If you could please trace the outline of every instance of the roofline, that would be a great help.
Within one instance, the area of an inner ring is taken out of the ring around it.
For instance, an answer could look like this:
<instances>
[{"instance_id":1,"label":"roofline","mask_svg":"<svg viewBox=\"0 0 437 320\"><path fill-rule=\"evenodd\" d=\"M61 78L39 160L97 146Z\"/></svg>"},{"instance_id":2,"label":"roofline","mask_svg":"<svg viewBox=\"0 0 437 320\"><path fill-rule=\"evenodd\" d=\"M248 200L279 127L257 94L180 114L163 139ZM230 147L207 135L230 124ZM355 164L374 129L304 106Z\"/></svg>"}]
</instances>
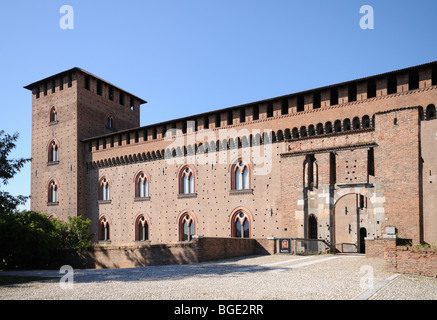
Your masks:
<instances>
[{"instance_id":1,"label":"roofline","mask_svg":"<svg viewBox=\"0 0 437 320\"><path fill-rule=\"evenodd\" d=\"M36 85L40 83L48 80L52 78L55 78L67 73L74 71L78 71L93 77L117 89L134 97L139 100L141 105L148 102L131 93L107 81L83 69L77 67L73 67L73 68L66 70L42 79L25 86L24 87L25 89L32 90L32 88Z\"/></svg>"},{"instance_id":2,"label":"roofline","mask_svg":"<svg viewBox=\"0 0 437 320\"><path fill-rule=\"evenodd\" d=\"M189 120L200 117L220 112L223 112L248 106L256 104L266 103L272 101L288 98L294 96L298 96L303 94L330 89L336 87L344 86L349 84L387 76L399 73L413 70L431 66L433 65L437 65L437 60L432 62L396 70L375 75L362 78L360 78L322 87L307 90L285 95L275 97L243 104L235 106L219 109L197 114L184 117L147 125L118 131L111 133L105 134L84 139L81 141L85 142L110 136L122 133L130 132L144 129L150 127L158 126L174 122Z\"/></svg>"}]
</instances>

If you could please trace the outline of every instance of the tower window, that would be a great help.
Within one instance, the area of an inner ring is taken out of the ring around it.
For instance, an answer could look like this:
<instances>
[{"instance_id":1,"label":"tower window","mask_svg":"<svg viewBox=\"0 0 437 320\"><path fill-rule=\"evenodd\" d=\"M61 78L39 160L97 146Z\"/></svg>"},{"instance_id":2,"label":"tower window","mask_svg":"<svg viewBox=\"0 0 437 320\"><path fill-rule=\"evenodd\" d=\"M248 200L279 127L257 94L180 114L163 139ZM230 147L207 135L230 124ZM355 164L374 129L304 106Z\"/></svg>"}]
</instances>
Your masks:
<instances>
[{"instance_id":1,"label":"tower window","mask_svg":"<svg viewBox=\"0 0 437 320\"><path fill-rule=\"evenodd\" d=\"M108 91L109 95L109 98L112 102L114 99L114 92L113 87L109 86L108 90L109 92Z\"/></svg>"},{"instance_id":2,"label":"tower window","mask_svg":"<svg viewBox=\"0 0 437 320\"><path fill-rule=\"evenodd\" d=\"M119 96L119 103L120 105L124 105L125 104L124 93L120 91Z\"/></svg>"},{"instance_id":3,"label":"tower window","mask_svg":"<svg viewBox=\"0 0 437 320\"><path fill-rule=\"evenodd\" d=\"M133 110L131 111L135 110L135 102L133 97L130 97L130 110Z\"/></svg>"},{"instance_id":4,"label":"tower window","mask_svg":"<svg viewBox=\"0 0 437 320\"><path fill-rule=\"evenodd\" d=\"M89 75L85 75L85 88L86 90L90 90L90 77Z\"/></svg>"},{"instance_id":5,"label":"tower window","mask_svg":"<svg viewBox=\"0 0 437 320\"><path fill-rule=\"evenodd\" d=\"M110 199L110 184L109 180L105 177L104 177L100 179L99 188L99 199L105 201L111 200Z\"/></svg>"},{"instance_id":6,"label":"tower window","mask_svg":"<svg viewBox=\"0 0 437 320\"><path fill-rule=\"evenodd\" d=\"M98 80L97 83L97 94L101 96L102 94L102 85L101 81Z\"/></svg>"},{"instance_id":7,"label":"tower window","mask_svg":"<svg viewBox=\"0 0 437 320\"><path fill-rule=\"evenodd\" d=\"M48 161L51 162L58 162L59 160L59 149L58 145L55 141L51 141L49 146Z\"/></svg>"},{"instance_id":8,"label":"tower window","mask_svg":"<svg viewBox=\"0 0 437 320\"><path fill-rule=\"evenodd\" d=\"M56 122L58 121L57 116L57 111L55 107L52 107L50 111L50 122Z\"/></svg>"},{"instance_id":9,"label":"tower window","mask_svg":"<svg viewBox=\"0 0 437 320\"><path fill-rule=\"evenodd\" d=\"M48 193L48 202L51 203L57 203L59 202L58 197L58 187L57 183L53 180L51 180L49 184Z\"/></svg>"}]
</instances>

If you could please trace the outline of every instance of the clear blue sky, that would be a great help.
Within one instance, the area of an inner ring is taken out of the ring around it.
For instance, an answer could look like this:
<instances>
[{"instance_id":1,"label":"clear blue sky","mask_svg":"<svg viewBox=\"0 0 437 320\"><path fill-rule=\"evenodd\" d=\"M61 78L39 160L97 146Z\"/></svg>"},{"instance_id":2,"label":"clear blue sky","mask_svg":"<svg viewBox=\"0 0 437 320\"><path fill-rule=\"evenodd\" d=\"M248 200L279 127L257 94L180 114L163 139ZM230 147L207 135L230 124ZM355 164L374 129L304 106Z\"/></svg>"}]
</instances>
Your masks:
<instances>
[{"instance_id":1,"label":"clear blue sky","mask_svg":"<svg viewBox=\"0 0 437 320\"><path fill-rule=\"evenodd\" d=\"M31 94L23 86L48 76L76 66L84 69L148 101L141 110L141 126L153 123L273 97L412 66L437 60L437 1L367 0L207 0L133 0L117 1L39 0L3 1L0 5L0 62L1 72L0 83L1 103L0 128L9 133L19 132L20 140L11 157L31 157ZM30 195L30 163L3 189L15 194ZM362 16L359 11L362 5L371 5L374 10L374 30L362 30L359 23ZM62 30L58 23L64 14L58 12L64 4L74 8L74 30Z\"/></svg>"}]
</instances>

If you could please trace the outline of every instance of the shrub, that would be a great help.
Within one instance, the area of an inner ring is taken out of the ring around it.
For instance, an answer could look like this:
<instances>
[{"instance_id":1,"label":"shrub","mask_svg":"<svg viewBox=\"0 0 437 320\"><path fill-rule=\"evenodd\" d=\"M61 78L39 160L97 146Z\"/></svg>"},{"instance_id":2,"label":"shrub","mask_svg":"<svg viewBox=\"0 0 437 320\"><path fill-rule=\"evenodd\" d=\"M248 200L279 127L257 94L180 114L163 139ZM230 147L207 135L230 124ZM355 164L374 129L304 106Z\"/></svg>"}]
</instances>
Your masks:
<instances>
[{"instance_id":1,"label":"shrub","mask_svg":"<svg viewBox=\"0 0 437 320\"><path fill-rule=\"evenodd\" d=\"M79 217L69 217L67 223L56 219L49 220L46 216L36 212L30 211L24 211L15 213L1 213L0 218L0 268L8 269L13 268L36 268L47 267L56 253L60 250L67 249L77 249L92 247L92 234L89 228L91 222L89 219L85 220Z\"/></svg>"}]
</instances>

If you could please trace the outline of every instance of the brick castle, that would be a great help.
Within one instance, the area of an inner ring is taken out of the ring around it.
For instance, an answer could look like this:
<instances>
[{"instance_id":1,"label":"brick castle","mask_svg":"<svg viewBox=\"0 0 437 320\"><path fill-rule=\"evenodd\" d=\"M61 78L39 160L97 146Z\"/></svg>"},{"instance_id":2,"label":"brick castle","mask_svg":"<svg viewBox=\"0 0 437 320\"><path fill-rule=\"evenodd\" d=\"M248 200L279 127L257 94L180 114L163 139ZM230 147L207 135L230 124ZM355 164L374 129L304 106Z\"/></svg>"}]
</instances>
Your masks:
<instances>
[{"instance_id":1,"label":"brick castle","mask_svg":"<svg viewBox=\"0 0 437 320\"><path fill-rule=\"evenodd\" d=\"M64 220L69 216L82 216L91 219L96 242L118 245L131 245L143 242L162 243L191 240L193 236L254 238L289 237L323 240L340 250L364 252L366 241L383 238L390 226L399 237L410 239L415 243L437 243L437 125L435 105L437 101L437 61L392 72L146 126L140 126L140 106L146 101L82 69L74 68L25 86L32 92L32 138L31 209Z\"/></svg>"}]
</instances>

